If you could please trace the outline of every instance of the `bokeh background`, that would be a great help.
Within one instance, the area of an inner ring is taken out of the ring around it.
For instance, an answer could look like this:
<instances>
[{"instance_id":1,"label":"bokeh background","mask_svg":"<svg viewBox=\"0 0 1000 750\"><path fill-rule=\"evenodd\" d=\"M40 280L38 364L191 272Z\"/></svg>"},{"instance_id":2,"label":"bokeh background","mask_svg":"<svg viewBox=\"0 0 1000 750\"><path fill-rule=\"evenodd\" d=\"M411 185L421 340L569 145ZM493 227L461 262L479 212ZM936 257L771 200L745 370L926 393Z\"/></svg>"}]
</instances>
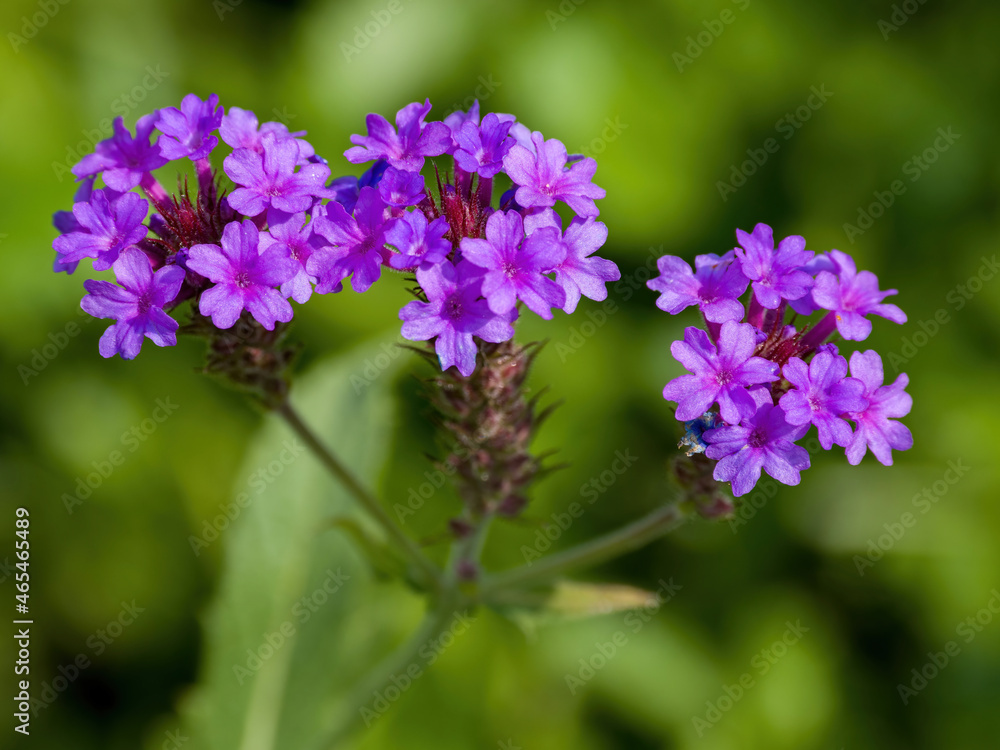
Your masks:
<instances>
[{"instance_id":1,"label":"bokeh background","mask_svg":"<svg viewBox=\"0 0 1000 750\"><path fill-rule=\"evenodd\" d=\"M598 159L608 246L627 281L610 290L618 312L581 331L601 305L585 301L575 315L524 324L522 339L548 338L532 380L563 402L538 439L571 465L538 486L523 522L497 527L486 556L492 569L517 565L543 523L581 497L581 487L626 450L638 458L555 543L559 548L622 524L670 499L665 467L679 436L660 387L680 371L667 347L695 317L662 314L643 285L652 257L727 251L736 230L766 221L778 235L803 234L812 250L844 249L893 289L910 320L902 328L878 318L867 343L911 376L913 448L887 469L871 458L851 468L840 451L816 455L800 486L765 495L734 524L699 522L584 577L657 589L663 580L682 587L658 612L636 622L620 614L526 629L487 611L367 730L338 746L370 748L899 748L994 747L1000 732L1000 619L1000 565L997 452L1000 411L1000 280L996 279L1000 6L981 2L693 2L381 0L362 2L6 0L0 8L0 421L0 584L5 609L13 604L13 508L31 509L32 689L52 688L25 741L4 718L0 746L99 748L311 748L357 672L416 626L421 601L397 586L376 581L329 519L341 499L307 456L277 468L283 432L236 394L198 374L201 342L145 351L133 362L100 359L96 343L105 324L80 316L81 277L51 274L52 212L70 207L74 188L66 171L117 113L128 123L193 91L305 130L336 173L358 173L340 157L370 110L390 116L405 103L429 96L439 117L479 97L485 111L504 111ZM433 441L413 376L428 372L409 354L376 360L395 345L405 291L393 276L366 293L317 297L297 310L294 336L304 344L300 401L312 420L393 503L421 485ZM459 505L443 487L405 524L431 544ZM242 685L233 668L290 616L299 632ZM339 567L351 578L307 624L295 620L290 607ZM242 491L253 495L251 506L196 554L191 542ZM65 499L116 448L127 458L80 504ZM580 670L618 630L628 641L593 674ZM807 629L789 648L773 648L791 622ZM925 666L951 640L959 651L939 670ZM872 205L898 179L905 188L884 211ZM149 422L159 398L179 406L163 423ZM3 648L2 684L13 693L10 649Z\"/></svg>"}]
</instances>

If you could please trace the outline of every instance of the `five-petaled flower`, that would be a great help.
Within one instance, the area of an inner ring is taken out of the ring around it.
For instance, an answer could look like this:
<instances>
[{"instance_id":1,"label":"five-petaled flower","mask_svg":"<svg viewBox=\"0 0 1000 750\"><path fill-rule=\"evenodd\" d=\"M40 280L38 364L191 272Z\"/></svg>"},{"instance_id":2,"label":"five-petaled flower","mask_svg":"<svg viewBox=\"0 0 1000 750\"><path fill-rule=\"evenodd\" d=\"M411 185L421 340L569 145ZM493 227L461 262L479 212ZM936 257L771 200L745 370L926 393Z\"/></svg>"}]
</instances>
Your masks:
<instances>
[{"instance_id":1,"label":"five-petaled flower","mask_svg":"<svg viewBox=\"0 0 1000 750\"><path fill-rule=\"evenodd\" d=\"M557 139L545 140L543 135L537 131L530 134L535 153L520 144L513 145L503 160L504 169L518 187L515 194L516 203L525 208L552 207L560 199L581 217L598 216L599 212L593 200L605 197L605 190L592 182L598 164L593 158L587 157L567 168L568 155L565 146Z\"/></svg>"}]
</instances>

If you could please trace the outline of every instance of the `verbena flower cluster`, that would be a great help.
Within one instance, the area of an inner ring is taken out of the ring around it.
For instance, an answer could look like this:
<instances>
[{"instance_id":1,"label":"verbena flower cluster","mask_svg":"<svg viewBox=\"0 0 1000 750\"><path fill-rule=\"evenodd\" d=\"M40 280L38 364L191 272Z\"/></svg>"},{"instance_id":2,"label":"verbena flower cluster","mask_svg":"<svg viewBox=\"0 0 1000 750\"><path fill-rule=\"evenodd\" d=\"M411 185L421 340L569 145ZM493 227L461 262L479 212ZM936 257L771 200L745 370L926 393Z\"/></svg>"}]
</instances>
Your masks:
<instances>
[{"instance_id":1,"label":"verbena flower cluster","mask_svg":"<svg viewBox=\"0 0 1000 750\"><path fill-rule=\"evenodd\" d=\"M214 94L206 101L190 93L179 108L166 108L140 118L133 135L118 117L113 134L72 169L81 182L72 211L56 213L55 270L73 273L82 259L90 258L95 271L112 270L117 283L87 279L82 307L93 316L116 319L100 340L101 355L135 358L145 337L159 346L175 345L178 322L168 313L187 301L218 330L230 329L244 313L270 332L294 316L289 299L302 304L313 295L340 292L347 278L355 292L366 292L386 269L416 275L416 298L400 310L403 336L414 341L433 341L442 369L454 366L466 377L476 368L477 339L495 343L510 340L521 305L549 320L555 307L573 313L581 296L603 301L607 282L621 278L616 265L594 255L608 237L595 203L606 192L593 183L596 161L568 154L562 143L528 130L511 115L489 113L480 119L478 103L441 121L427 121L431 102L409 104L396 114L395 127L377 113L367 116L367 135L353 135L345 159L354 164L375 162L360 178L351 176L328 181L330 168L303 136L274 121L260 124L253 113L233 106L225 113ZM176 195L169 195L153 173L176 161L193 162L198 188L194 196L183 178ZM233 149L222 165L234 188L225 193L209 158L221 140ZM422 172L427 158L452 157L443 173L435 164L432 193ZM511 184L493 207L494 183L502 174ZM574 213L565 229L554 207L562 201Z\"/></svg>"},{"instance_id":2,"label":"verbena flower cluster","mask_svg":"<svg viewBox=\"0 0 1000 750\"><path fill-rule=\"evenodd\" d=\"M658 260L659 276L647 282L648 288L661 293L656 305L672 315L697 304L707 328L687 327L682 340L671 344L671 354L690 372L667 383L663 398L677 403L676 418L685 423L688 456L699 452L716 462L712 476L718 481L730 482L735 497L749 493L764 471L783 484L798 485L801 471L811 466L808 452L796 443L815 425L822 448L845 447L848 461L857 466L869 448L883 465L892 465L892 450L910 449L913 435L897 418L907 415L912 407L905 373L886 386L881 357L873 350L852 352L849 362L828 339L835 334L849 341L864 341L872 330L871 316L879 316L900 324L907 321L901 308L883 301L897 290L880 290L877 277L869 271L857 271L853 258L838 250L817 254L807 250L801 236L788 236L775 247L771 227L759 223L750 234L737 229L738 247L724 255L697 255L694 268L681 258L667 255ZM799 319L824 310L815 322L802 324ZM739 300L750 289L747 307Z\"/></svg>"}]
</instances>

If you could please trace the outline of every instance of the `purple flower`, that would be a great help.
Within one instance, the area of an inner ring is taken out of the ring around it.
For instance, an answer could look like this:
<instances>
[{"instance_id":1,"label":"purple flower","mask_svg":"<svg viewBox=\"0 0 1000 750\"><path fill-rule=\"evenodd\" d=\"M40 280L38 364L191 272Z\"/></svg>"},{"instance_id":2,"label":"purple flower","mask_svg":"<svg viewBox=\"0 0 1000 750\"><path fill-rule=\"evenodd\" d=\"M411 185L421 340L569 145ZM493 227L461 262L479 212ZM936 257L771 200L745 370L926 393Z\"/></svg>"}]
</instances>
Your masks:
<instances>
[{"instance_id":1,"label":"purple flower","mask_svg":"<svg viewBox=\"0 0 1000 750\"><path fill-rule=\"evenodd\" d=\"M861 380L847 376L848 364L845 358L828 349L819 350L808 365L798 357L791 357L783 368L783 376L796 388L781 396L780 403L789 424L798 425L814 424L817 428L820 443L826 451L834 444L846 447L851 440L852 432L848 424L842 417L845 413L863 411L867 403L863 395L865 388Z\"/></svg>"},{"instance_id":2,"label":"purple flower","mask_svg":"<svg viewBox=\"0 0 1000 750\"><path fill-rule=\"evenodd\" d=\"M263 253L274 247L297 264L298 270L296 274L281 284L280 290L282 295L289 297L301 304L307 302L313 291L312 280L305 267L312 254L326 245L325 241L316 231L313 223L306 223L305 213L285 214L271 210L268 214L268 232L260 234L260 249Z\"/></svg>"},{"instance_id":3,"label":"purple flower","mask_svg":"<svg viewBox=\"0 0 1000 750\"><path fill-rule=\"evenodd\" d=\"M510 323L517 317L515 311L499 316L491 311L485 300L480 299L481 276L479 270L464 261L454 267L448 260L434 266L419 268L416 273L418 282L427 296L428 302L412 301L403 307L398 316L403 320L402 335L413 342L436 338L435 347L443 371L454 365L465 378L471 375L475 368L477 348L473 336L495 343L509 340L515 333Z\"/></svg>"},{"instance_id":4,"label":"purple flower","mask_svg":"<svg viewBox=\"0 0 1000 750\"><path fill-rule=\"evenodd\" d=\"M470 122L475 125L478 125L480 121L480 107L478 99L473 102L468 112L460 110L451 113L445 117L443 121L450 129L453 137L456 135L466 122ZM457 143L453 143L453 148L458 148Z\"/></svg>"},{"instance_id":5,"label":"purple flower","mask_svg":"<svg viewBox=\"0 0 1000 750\"><path fill-rule=\"evenodd\" d=\"M385 241L396 248L399 252L390 256L389 262L392 269L407 270L420 266L430 266L446 260L452 249L452 243L444 238L450 227L445 217L439 217L429 223L423 213L419 210L405 213L399 218L392 221L386 230Z\"/></svg>"},{"instance_id":6,"label":"purple flower","mask_svg":"<svg viewBox=\"0 0 1000 750\"><path fill-rule=\"evenodd\" d=\"M453 155L460 168L469 173L477 173L482 178L492 178L503 169L503 159L516 141L507 134L513 124L512 120L501 121L495 113L489 113L483 119L480 126L468 121L455 133L454 138L458 148Z\"/></svg>"},{"instance_id":7,"label":"purple flower","mask_svg":"<svg viewBox=\"0 0 1000 750\"><path fill-rule=\"evenodd\" d=\"M424 119L430 111L431 105L428 98L422 106L419 102L412 103L397 112L395 130L382 115L371 113L366 118L368 136L352 135L350 139L355 146L345 151L345 157L352 163L359 164L375 159L385 159L395 168L410 171L419 171L424 165L425 157L442 155L448 151L452 144L451 130L444 122L424 123Z\"/></svg>"},{"instance_id":8,"label":"purple flower","mask_svg":"<svg viewBox=\"0 0 1000 750\"><path fill-rule=\"evenodd\" d=\"M148 208L148 202L135 193L125 193L110 200L104 190L95 190L88 202L76 203L73 208L73 216L79 226L78 230L62 235L54 240L53 247L59 255L57 262L64 266L76 263L86 257L94 258L93 267L97 271L109 269L123 250L134 245L145 237L148 230L143 224Z\"/></svg>"},{"instance_id":9,"label":"purple flower","mask_svg":"<svg viewBox=\"0 0 1000 750\"><path fill-rule=\"evenodd\" d=\"M794 486L800 482L800 471L810 467L809 452L793 443L805 434L808 426L793 426L788 423L781 406L774 406L767 396L751 415L738 426L725 426L706 431L703 436L709 444L705 452L707 457L718 461L713 474L716 481L730 481L734 497L739 497L751 491L759 479L762 469L781 483Z\"/></svg>"},{"instance_id":10,"label":"purple flower","mask_svg":"<svg viewBox=\"0 0 1000 750\"><path fill-rule=\"evenodd\" d=\"M164 135L158 142L163 156L172 160L186 158L194 161L207 157L218 143L218 137L212 134L221 125L224 108L218 105L219 97L212 93L207 101L202 101L196 94L188 94L182 101L180 109L172 107L159 110L156 126Z\"/></svg>"},{"instance_id":11,"label":"purple flower","mask_svg":"<svg viewBox=\"0 0 1000 750\"><path fill-rule=\"evenodd\" d=\"M277 321L289 322L294 314L291 305L274 287L284 283L296 275L300 269L299 264L285 254L279 246L273 245L263 252L259 252L259 230L251 220L245 219L242 224L235 221L225 225L221 245L201 244L190 247L187 262L187 267L216 284L202 293L199 302L199 312L212 318L213 324L222 330L232 327L245 309L267 330L273 330Z\"/></svg>"},{"instance_id":12,"label":"purple flower","mask_svg":"<svg viewBox=\"0 0 1000 750\"><path fill-rule=\"evenodd\" d=\"M486 239L462 238L460 246L463 257L475 265L487 270L483 282L482 292L494 313L504 314L515 308L517 299L522 300L528 308L545 319L552 319L551 307L562 307L566 302L566 292L555 282L544 275L564 261L567 252L560 242L558 230L548 227L536 230L525 240L522 218L519 213L497 211L488 218L485 232Z\"/></svg>"},{"instance_id":13,"label":"purple flower","mask_svg":"<svg viewBox=\"0 0 1000 750\"><path fill-rule=\"evenodd\" d=\"M851 465L859 465L868 448L883 465L890 466L893 462L891 450L909 450L913 444L912 434L906 426L892 419L906 416L912 408L912 397L904 391L909 382L906 373L900 374L892 385L883 386L884 376L881 357L873 350L862 352L853 352L850 362L850 373L864 383L864 398L869 402L865 409L848 414L848 418L855 422L856 428L853 438L846 449L846 457Z\"/></svg>"},{"instance_id":14,"label":"purple flower","mask_svg":"<svg viewBox=\"0 0 1000 750\"><path fill-rule=\"evenodd\" d=\"M895 289L880 291L876 275L868 271L857 272L855 264L851 256L838 250L832 250L830 255L837 267L838 275L830 271L822 271L817 275L812 297L820 308L832 311L836 316L836 326L839 333L847 340L861 341L867 338L872 329L872 324L865 316L872 314L881 316L899 324L906 323L907 317L897 305L881 303L885 297L897 294Z\"/></svg>"},{"instance_id":15,"label":"purple flower","mask_svg":"<svg viewBox=\"0 0 1000 750\"><path fill-rule=\"evenodd\" d=\"M812 275L800 269L813 258L813 252L805 250L805 239L794 234L782 240L775 252L771 227L761 223L755 226L752 235L737 229L737 238L742 248L734 249L743 273L751 282L756 299L766 309L778 309L782 299L795 300L804 296L813 285Z\"/></svg>"},{"instance_id":16,"label":"purple flower","mask_svg":"<svg viewBox=\"0 0 1000 750\"><path fill-rule=\"evenodd\" d=\"M393 209L401 209L416 205L425 198L425 189L423 176L417 172L408 172L388 167L378 183L378 192L385 204Z\"/></svg>"},{"instance_id":17,"label":"purple flower","mask_svg":"<svg viewBox=\"0 0 1000 750\"><path fill-rule=\"evenodd\" d=\"M218 130L223 141L235 149L246 148L264 154L263 134L270 133L280 140L293 139L299 148L297 163L301 165L308 163L316 155L311 143L297 136L305 136L305 131L290 132L284 124L277 122L265 122L258 127L258 121L254 112L232 106L224 116Z\"/></svg>"},{"instance_id":18,"label":"purple flower","mask_svg":"<svg viewBox=\"0 0 1000 750\"><path fill-rule=\"evenodd\" d=\"M224 160L225 172L239 187L228 196L228 202L233 209L248 217L257 216L272 207L286 213L297 213L310 209L316 197L326 197L328 193L324 185L331 171L325 164L307 164L295 172L299 150L294 140L287 138L282 139L269 132L262 135L263 155L246 148L237 149Z\"/></svg>"},{"instance_id":19,"label":"purple flower","mask_svg":"<svg viewBox=\"0 0 1000 750\"><path fill-rule=\"evenodd\" d=\"M677 402L676 419L684 421L696 419L706 412L713 403L719 403L722 418L729 424L735 424L754 415L756 405L747 388L754 385L779 380L778 364L752 355L756 345L756 332L752 325L728 321L722 324L718 346L712 343L705 331L694 327L685 328L684 340L671 343L671 354L692 373L683 375L669 382L663 390L663 398Z\"/></svg>"},{"instance_id":20,"label":"purple flower","mask_svg":"<svg viewBox=\"0 0 1000 750\"><path fill-rule=\"evenodd\" d=\"M72 211L56 211L53 216L53 225L61 235L76 232L85 232L89 231L78 222ZM89 202L94 189L94 183L96 179L96 174L82 180L74 196L74 203L85 203ZM79 261L65 262L57 251L53 266L53 272L65 272L71 275L77 268ZM117 192L105 189L105 193L110 200L119 195Z\"/></svg>"},{"instance_id":21,"label":"purple flower","mask_svg":"<svg viewBox=\"0 0 1000 750\"><path fill-rule=\"evenodd\" d=\"M347 213L353 213L361 188L368 186L377 187L389 166L385 160L379 160L363 173L361 177L347 176L336 178L329 184L328 189L331 199L343 205Z\"/></svg>"},{"instance_id":22,"label":"purple flower","mask_svg":"<svg viewBox=\"0 0 1000 750\"><path fill-rule=\"evenodd\" d=\"M184 270L176 266L164 266L154 273L146 255L136 248L125 248L112 266L120 286L101 280L85 280L84 286L88 293L81 301L81 307L92 316L100 318L114 318L118 321L110 326L101 337L98 350L105 359L119 353L125 359L134 359L140 351L145 336L159 346L176 346L177 322L161 309L177 296L185 277Z\"/></svg>"},{"instance_id":23,"label":"purple flower","mask_svg":"<svg viewBox=\"0 0 1000 750\"><path fill-rule=\"evenodd\" d=\"M386 238L385 205L374 187L366 187L361 189L353 217L347 213L343 206L335 202L327 204L323 212L318 211L314 217L315 229L334 246L322 248L307 261L307 271L318 279L317 293L323 294L339 291L342 280L352 273L351 283L354 290L359 293L367 291L373 283L380 278L382 265L388 262L391 251L385 248Z\"/></svg>"},{"instance_id":24,"label":"purple flower","mask_svg":"<svg viewBox=\"0 0 1000 750\"><path fill-rule=\"evenodd\" d=\"M535 153L520 145L514 145L503 159L504 169L518 188L515 195L518 204L526 208L554 206L557 200L562 200L579 215L585 217L596 216L600 213L593 200L605 197L605 190L591 183L598 164L591 158L586 158L567 169L567 152L565 146L556 139L545 140L542 134L536 131L531 136Z\"/></svg>"},{"instance_id":25,"label":"purple flower","mask_svg":"<svg viewBox=\"0 0 1000 750\"><path fill-rule=\"evenodd\" d=\"M158 112L140 117L136 125L136 135L133 139L128 129L124 126L122 117L116 118L113 124L114 133L111 138L100 142L95 146L95 152L86 156L72 169L72 173L79 178L101 173L107 186L118 192L126 192L138 186L144 174L151 172L169 162L161 153L159 141L149 144L149 137L156 125Z\"/></svg>"},{"instance_id":26,"label":"purple flower","mask_svg":"<svg viewBox=\"0 0 1000 750\"><path fill-rule=\"evenodd\" d=\"M677 314L689 306L697 304L707 320L714 323L722 323L729 320L738 321L743 320L745 309L738 299L746 290L749 282L734 259L734 254L730 252L721 257L712 254L700 255L695 258L696 271L692 271L691 267L681 258L669 255L659 258L657 264L661 276L647 281L647 287L661 293L656 303L659 308L671 314Z\"/></svg>"}]
</instances>

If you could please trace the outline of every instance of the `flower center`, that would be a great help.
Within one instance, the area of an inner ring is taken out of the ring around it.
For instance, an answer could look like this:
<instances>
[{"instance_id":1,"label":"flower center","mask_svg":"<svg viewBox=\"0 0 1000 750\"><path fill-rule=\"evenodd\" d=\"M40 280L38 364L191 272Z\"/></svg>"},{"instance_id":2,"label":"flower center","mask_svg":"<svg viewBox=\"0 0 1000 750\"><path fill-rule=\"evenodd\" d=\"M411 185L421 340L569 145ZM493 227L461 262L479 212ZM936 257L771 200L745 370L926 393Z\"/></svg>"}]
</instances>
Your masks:
<instances>
[{"instance_id":1,"label":"flower center","mask_svg":"<svg viewBox=\"0 0 1000 750\"><path fill-rule=\"evenodd\" d=\"M512 278L518 274L519 268L515 262L511 261L506 261L502 264L501 269L502 271L507 278Z\"/></svg>"},{"instance_id":2,"label":"flower center","mask_svg":"<svg viewBox=\"0 0 1000 750\"><path fill-rule=\"evenodd\" d=\"M452 321L457 321L462 317L463 311L461 300L456 296L452 296L444 303L442 312L444 317Z\"/></svg>"},{"instance_id":3,"label":"flower center","mask_svg":"<svg viewBox=\"0 0 1000 750\"><path fill-rule=\"evenodd\" d=\"M246 271L236 274L235 279L235 283L239 288L243 289L249 287L251 284L250 276Z\"/></svg>"},{"instance_id":4,"label":"flower center","mask_svg":"<svg viewBox=\"0 0 1000 750\"><path fill-rule=\"evenodd\" d=\"M142 294L137 301L137 306L139 314L143 315L147 314L149 310L152 306L152 302L149 298L148 294Z\"/></svg>"},{"instance_id":5,"label":"flower center","mask_svg":"<svg viewBox=\"0 0 1000 750\"><path fill-rule=\"evenodd\" d=\"M733 380L733 373L728 370L719 370L716 375L716 380L719 385L726 385L730 384Z\"/></svg>"},{"instance_id":6,"label":"flower center","mask_svg":"<svg viewBox=\"0 0 1000 750\"><path fill-rule=\"evenodd\" d=\"M760 428L753 429L748 437L748 446L752 448L759 448L763 446L767 443L767 436L764 430Z\"/></svg>"}]
</instances>

